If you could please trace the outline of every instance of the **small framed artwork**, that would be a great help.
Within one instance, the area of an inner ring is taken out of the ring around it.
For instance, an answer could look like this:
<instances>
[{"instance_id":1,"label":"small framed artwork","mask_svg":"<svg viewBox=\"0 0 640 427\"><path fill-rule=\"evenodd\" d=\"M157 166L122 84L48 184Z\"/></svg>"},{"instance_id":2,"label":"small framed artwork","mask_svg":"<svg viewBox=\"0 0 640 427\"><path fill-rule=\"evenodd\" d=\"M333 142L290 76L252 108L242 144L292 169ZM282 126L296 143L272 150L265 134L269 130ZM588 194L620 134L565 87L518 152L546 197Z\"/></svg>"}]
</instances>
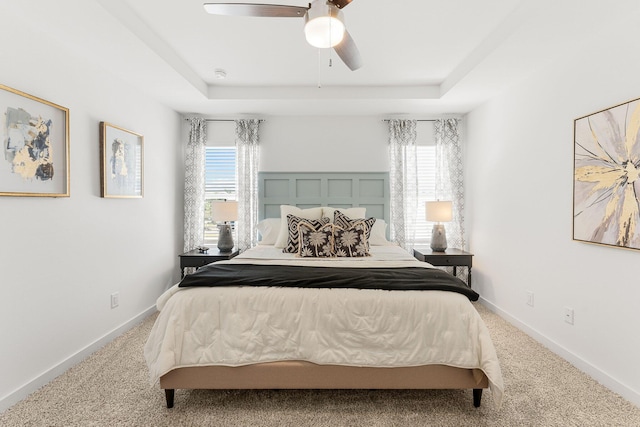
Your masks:
<instances>
[{"instance_id":1,"label":"small framed artwork","mask_svg":"<svg viewBox=\"0 0 640 427\"><path fill-rule=\"evenodd\" d=\"M101 164L101 196L105 198L143 198L143 136L139 134L105 122L100 122Z\"/></svg>"},{"instance_id":2,"label":"small framed artwork","mask_svg":"<svg viewBox=\"0 0 640 427\"><path fill-rule=\"evenodd\" d=\"M70 197L69 126L69 109L0 84L0 110L2 114L2 121L0 125L0 138L2 145L0 160L0 196Z\"/></svg>"},{"instance_id":3,"label":"small framed artwork","mask_svg":"<svg viewBox=\"0 0 640 427\"><path fill-rule=\"evenodd\" d=\"M574 120L574 187L573 238L580 241L640 250L640 100L636 99Z\"/></svg>"}]
</instances>

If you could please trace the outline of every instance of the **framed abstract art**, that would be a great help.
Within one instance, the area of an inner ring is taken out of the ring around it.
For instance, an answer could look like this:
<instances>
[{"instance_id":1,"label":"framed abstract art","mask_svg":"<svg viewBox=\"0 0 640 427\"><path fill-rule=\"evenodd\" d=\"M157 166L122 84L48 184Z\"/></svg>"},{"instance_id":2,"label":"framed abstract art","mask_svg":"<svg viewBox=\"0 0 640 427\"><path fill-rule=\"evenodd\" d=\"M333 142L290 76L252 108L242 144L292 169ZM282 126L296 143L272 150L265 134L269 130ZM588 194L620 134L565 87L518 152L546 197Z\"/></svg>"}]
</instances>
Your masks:
<instances>
[{"instance_id":1,"label":"framed abstract art","mask_svg":"<svg viewBox=\"0 0 640 427\"><path fill-rule=\"evenodd\" d=\"M574 176L573 239L586 242L640 250L640 100L636 99L574 120Z\"/></svg>"},{"instance_id":2,"label":"framed abstract art","mask_svg":"<svg viewBox=\"0 0 640 427\"><path fill-rule=\"evenodd\" d=\"M101 169L101 196L107 198L142 198L144 186L143 169L143 136L139 134L105 122L100 122Z\"/></svg>"},{"instance_id":3,"label":"framed abstract art","mask_svg":"<svg viewBox=\"0 0 640 427\"><path fill-rule=\"evenodd\" d=\"M0 126L0 139L2 143L2 154L0 158L0 196L70 197L69 126L69 109L0 84L0 110L2 114L2 122Z\"/></svg>"}]
</instances>

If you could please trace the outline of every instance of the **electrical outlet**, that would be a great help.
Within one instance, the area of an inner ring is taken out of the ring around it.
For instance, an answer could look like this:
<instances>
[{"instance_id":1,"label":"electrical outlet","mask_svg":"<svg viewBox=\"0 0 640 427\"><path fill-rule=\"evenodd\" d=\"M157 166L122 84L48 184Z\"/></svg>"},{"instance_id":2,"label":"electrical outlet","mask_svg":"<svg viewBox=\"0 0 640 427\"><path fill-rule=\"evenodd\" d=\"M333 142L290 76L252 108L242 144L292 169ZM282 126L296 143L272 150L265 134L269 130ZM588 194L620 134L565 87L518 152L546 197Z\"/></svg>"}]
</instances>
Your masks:
<instances>
[{"instance_id":1,"label":"electrical outlet","mask_svg":"<svg viewBox=\"0 0 640 427\"><path fill-rule=\"evenodd\" d=\"M534 293L531 291L527 291L526 294L526 304L532 307L534 306Z\"/></svg>"},{"instance_id":2,"label":"electrical outlet","mask_svg":"<svg viewBox=\"0 0 640 427\"><path fill-rule=\"evenodd\" d=\"M119 305L119 293L117 292L111 294L111 309L114 309L118 307Z\"/></svg>"},{"instance_id":3,"label":"electrical outlet","mask_svg":"<svg viewBox=\"0 0 640 427\"><path fill-rule=\"evenodd\" d=\"M564 313L565 322L572 325L574 324L574 309L569 307L565 307L565 315Z\"/></svg>"}]
</instances>

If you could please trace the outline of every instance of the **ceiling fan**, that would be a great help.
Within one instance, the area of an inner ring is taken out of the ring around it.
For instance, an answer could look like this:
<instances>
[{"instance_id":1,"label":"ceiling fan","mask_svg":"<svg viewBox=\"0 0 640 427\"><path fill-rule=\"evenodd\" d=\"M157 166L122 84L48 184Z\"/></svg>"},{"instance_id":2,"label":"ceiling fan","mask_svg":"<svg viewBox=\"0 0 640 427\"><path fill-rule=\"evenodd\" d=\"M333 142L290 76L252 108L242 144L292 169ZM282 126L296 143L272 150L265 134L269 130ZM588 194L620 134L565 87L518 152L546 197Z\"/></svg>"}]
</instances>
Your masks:
<instances>
[{"instance_id":1,"label":"ceiling fan","mask_svg":"<svg viewBox=\"0 0 640 427\"><path fill-rule=\"evenodd\" d=\"M263 17L302 17L306 20L304 29L306 39L312 46L320 48L333 48L341 59L350 69L355 71L362 66L362 62L359 51L354 41L344 25L342 9L354 0L314 0L306 7L287 5L252 3L209 2L204 4L205 9L209 14L238 16Z\"/></svg>"}]
</instances>

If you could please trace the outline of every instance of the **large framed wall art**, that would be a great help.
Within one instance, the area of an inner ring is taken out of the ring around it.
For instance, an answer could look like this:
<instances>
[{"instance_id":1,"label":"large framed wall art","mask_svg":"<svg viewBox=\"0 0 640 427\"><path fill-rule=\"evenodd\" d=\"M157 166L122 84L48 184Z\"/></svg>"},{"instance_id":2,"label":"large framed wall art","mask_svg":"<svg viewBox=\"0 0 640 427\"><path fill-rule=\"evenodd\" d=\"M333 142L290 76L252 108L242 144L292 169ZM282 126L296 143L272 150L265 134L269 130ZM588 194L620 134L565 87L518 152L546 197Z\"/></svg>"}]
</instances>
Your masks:
<instances>
[{"instance_id":1,"label":"large framed wall art","mask_svg":"<svg viewBox=\"0 0 640 427\"><path fill-rule=\"evenodd\" d=\"M69 128L69 109L0 84L0 110L2 114L2 122L0 126L0 140L2 144L0 159L0 196L68 197L70 193Z\"/></svg>"},{"instance_id":2,"label":"large framed wall art","mask_svg":"<svg viewBox=\"0 0 640 427\"><path fill-rule=\"evenodd\" d=\"M640 100L636 99L574 120L574 190L573 235L574 240L633 249L640 249L640 131Z\"/></svg>"},{"instance_id":3,"label":"large framed wall art","mask_svg":"<svg viewBox=\"0 0 640 427\"><path fill-rule=\"evenodd\" d=\"M139 134L105 122L100 122L101 169L101 196L107 198L142 198L144 185L143 172L143 136Z\"/></svg>"}]
</instances>

